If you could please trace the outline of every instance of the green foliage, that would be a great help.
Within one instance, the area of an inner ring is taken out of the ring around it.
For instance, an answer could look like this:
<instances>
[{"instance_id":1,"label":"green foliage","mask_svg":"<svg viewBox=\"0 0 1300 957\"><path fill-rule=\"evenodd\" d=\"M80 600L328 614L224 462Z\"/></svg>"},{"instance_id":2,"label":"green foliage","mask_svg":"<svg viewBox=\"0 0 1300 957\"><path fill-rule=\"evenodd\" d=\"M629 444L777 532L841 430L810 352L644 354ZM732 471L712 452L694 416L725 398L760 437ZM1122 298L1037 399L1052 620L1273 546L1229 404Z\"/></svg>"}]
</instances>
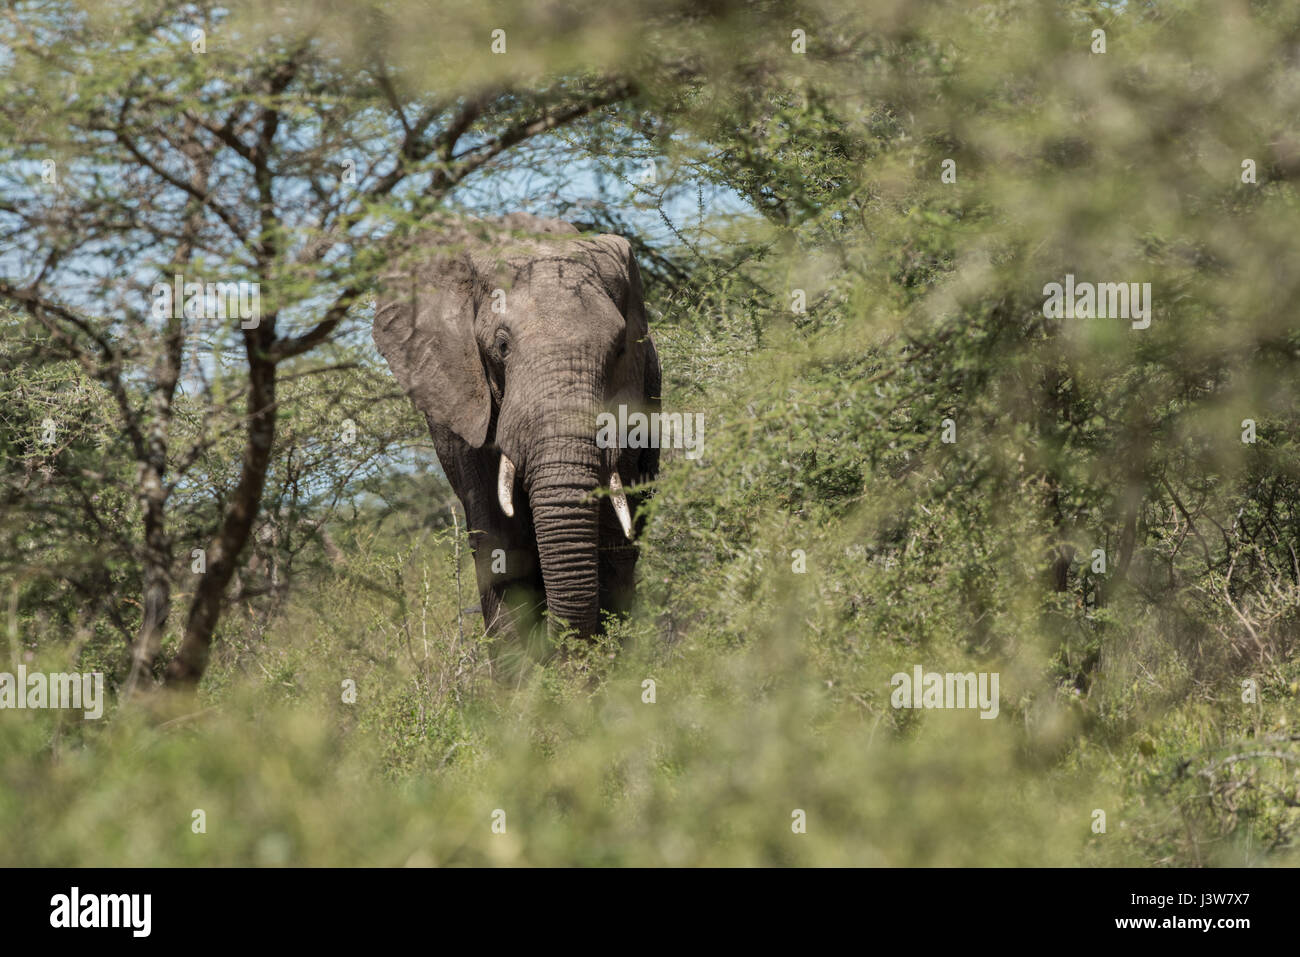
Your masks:
<instances>
[{"instance_id":1,"label":"green foliage","mask_svg":"<svg viewBox=\"0 0 1300 957\"><path fill-rule=\"evenodd\" d=\"M804 5L797 20L764 4L720 4L712 15L615 5L582 26L552 24L519 61L418 56L422 5L392 52L417 88L502 79L553 92L597 65L629 75L637 97L543 144L517 171L587 154L624 184L644 156L662 156L681 182L574 215L611 229L648 210L672 228L641 252L668 410L705 413L703 457L669 454L649 505L637 612L594 646L494 647L483 638L462 526L412 413L360 336L332 344L328 363L294 366L281 388L281 426L262 508L280 530L252 547L199 700L120 706L101 725L39 712L0 718L0 843L6 862L53 864L1211 865L1296 863L1300 575L1297 278L1296 10L1284 3L1122 5L1015 1L990 4ZM12 595L9 658L121 670L108 651L139 624L125 597L140 587L130 459L115 438L111 404L70 362L30 362L34 330L0 337L6 598ZM177 490L176 541L187 547L234 484L240 443L181 401L176 449L214 437ZM892 707L891 676L923 669L1000 675L1000 715ZM1046 316L1046 284L1079 281L1151 283L1151 323ZM461 13L439 44L479 43L506 8ZM74 510L83 491L97 494L110 536ZM682 181L697 191L693 224L669 210ZM502 127L547 97L500 103ZM747 209L712 207L706 190L743 196ZM46 415L63 423L55 450L39 444ZM807 30L808 54L789 50L794 28ZM207 834L190 832L193 809L207 811ZM356 443L339 441L344 418L356 424Z\"/></svg>"}]
</instances>

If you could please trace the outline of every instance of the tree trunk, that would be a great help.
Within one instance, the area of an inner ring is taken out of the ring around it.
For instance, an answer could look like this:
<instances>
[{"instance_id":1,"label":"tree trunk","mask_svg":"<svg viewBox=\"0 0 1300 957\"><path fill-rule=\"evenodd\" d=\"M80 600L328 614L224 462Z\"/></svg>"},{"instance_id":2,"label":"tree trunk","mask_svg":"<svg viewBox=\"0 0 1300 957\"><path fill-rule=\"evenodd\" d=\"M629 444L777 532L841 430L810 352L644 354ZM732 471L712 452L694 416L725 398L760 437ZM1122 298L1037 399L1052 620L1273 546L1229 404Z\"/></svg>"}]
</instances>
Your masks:
<instances>
[{"instance_id":1,"label":"tree trunk","mask_svg":"<svg viewBox=\"0 0 1300 957\"><path fill-rule=\"evenodd\" d=\"M140 680L151 674L161 649L162 634L170 614L172 543L166 531L165 511L167 496L160 471L153 465L142 466L140 498L144 517L143 584L143 618L139 632L131 649L131 667L125 690L126 697L134 693Z\"/></svg>"},{"instance_id":2,"label":"tree trunk","mask_svg":"<svg viewBox=\"0 0 1300 957\"><path fill-rule=\"evenodd\" d=\"M239 481L216 538L209 549L206 570L200 579L190 606L181 647L166 669L165 680L169 686L193 687L198 683L207 667L212 639L221 614L225 594L235 572L237 560L248 541L260 507L275 434L276 414L275 398L276 366L268 355L273 323L264 323L246 337L250 382L248 405L249 419Z\"/></svg>"}]
</instances>

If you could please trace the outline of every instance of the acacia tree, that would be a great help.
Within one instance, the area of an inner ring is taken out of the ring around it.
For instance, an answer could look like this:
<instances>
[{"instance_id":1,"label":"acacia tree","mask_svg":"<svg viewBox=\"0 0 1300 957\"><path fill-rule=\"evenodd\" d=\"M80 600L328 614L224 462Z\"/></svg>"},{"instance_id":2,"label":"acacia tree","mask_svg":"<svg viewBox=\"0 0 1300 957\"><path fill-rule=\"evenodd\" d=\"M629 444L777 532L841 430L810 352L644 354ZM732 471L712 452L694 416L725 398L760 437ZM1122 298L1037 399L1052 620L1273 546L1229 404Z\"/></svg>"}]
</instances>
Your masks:
<instances>
[{"instance_id":1,"label":"acacia tree","mask_svg":"<svg viewBox=\"0 0 1300 957\"><path fill-rule=\"evenodd\" d=\"M10 355L75 364L78 376L101 384L120 444L139 521L138 533L125 532L120 516L97 515L107 471L51 455L46 463L90 540L103 528L140 569L141 616L131 633L131 685L156 670L165 628L172 616L179 541L203 543L200 577L188 601L179 649L164 671L168 682L191 686L201 676L227 593L266 497L285 379L327 371L345 359L341 338L357 327L371 283L394 249L460 198L491 207L489 183L572 159L690 152L715 186L730 182L779 225L807 212L802 181L773 180L783 168L753 148L785 124L792 105L771 96L796 65L838 60L852 65L860 36L814 25L811 8L796 22L783 6L724 0L701 10L689 2L645 11L629 0L608 4L581 17L512 0L464 9L397 0L372 7L301 4L291 11L241 3L194 3L177 9L148 0L108 12L80 0L27 3L0 18L0 37L13 54L0 62L0 232L10 249L0 259L0 301L26 317ZM256 290L257 316L213 318L214 299L187 294L189 281ZM599 229L623 223L621 215L598 209L571 217ZM652 273L682 278L669 257L648 255ZM805 55L793 26L808 26L822 40ZM709 270L725 279L735 264L719 260ZM206 496L210 509L177 509ZM21 492L28 507L45 501Z\"/></svg>"},{"instance_id":2,"label":"acacia tree","mask_svg":"<svg viewBox=\"0 0 1300 957\"><path fill-rule=\"evenodd\" d=\"M172 607L176 541L169 514L176 495L206 457L238 436L239 471L206 530L205 568L189 598L179 650L165 667L166 682L192 686L202 675L227 590L258 517L276 439L279 386L287 368L328 368L328 351L384 260L386 243L415 227L469 178L494 167L508 151L635 95L628 79L597 73L524 88L503 80L432 95L385 56L393 24L365 14L352 21L351 49L345 57L319 21L268 25L240 19L218 4L138 13L125 27L106 24L75 4L10 11L2 29L12 54L0 116L6 146L0 190L0 226L9 248L0 268L0 297L28 317L28 335L42 340L42 360L71 360L105 389L133 465L141 528L136 550L143 581L141 622L133 638L130 686L154 670ZM221 296L237 289L253 314L211 319ZM222 283L194 298L182 283ZM170 294L176 275L186 302Z\"/></svg>"}]
</instances>

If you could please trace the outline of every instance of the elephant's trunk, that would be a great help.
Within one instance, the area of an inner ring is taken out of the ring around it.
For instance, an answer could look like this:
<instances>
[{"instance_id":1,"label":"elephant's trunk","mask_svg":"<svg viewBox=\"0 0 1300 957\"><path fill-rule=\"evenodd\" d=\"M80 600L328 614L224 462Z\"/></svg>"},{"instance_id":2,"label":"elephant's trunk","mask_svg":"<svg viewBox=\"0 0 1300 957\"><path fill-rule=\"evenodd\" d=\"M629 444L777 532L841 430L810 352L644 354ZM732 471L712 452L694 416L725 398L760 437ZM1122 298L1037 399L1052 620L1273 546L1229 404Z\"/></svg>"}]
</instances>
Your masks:
<instances>
[{"instance_id":1,"label":"elephant's trunk","mask_svg":"<svg viewBox=\"0 0 1300 957\"><path fill-rule=\"evenodd\" d=\"M504 434L501 449L517 466L531 511L548 612L554 621L565 623L586 638L599 631L599 503L593 493L601 483L600 468L603 458L596 444L596 412L604 398L606 364L602 355L571 346L532 356L527 369L520 367L516 382L532 382L532 389L508 392L498 431Z\"/></svg>"},{"instance_id":2,"label":"elephant's trunk","mask_svg":"<svg viewBox=\"0 0 1300 957\"><path fill-rule=\"evenodd\" d=\"M553 618L566 623L584 637L595 634L598 629L598 503L591 494L598 483L598 455L592 438L568 440L564 456L531 465L527 475L528 495L533 518L548 610Z\"/></svg>"}]
</instances>

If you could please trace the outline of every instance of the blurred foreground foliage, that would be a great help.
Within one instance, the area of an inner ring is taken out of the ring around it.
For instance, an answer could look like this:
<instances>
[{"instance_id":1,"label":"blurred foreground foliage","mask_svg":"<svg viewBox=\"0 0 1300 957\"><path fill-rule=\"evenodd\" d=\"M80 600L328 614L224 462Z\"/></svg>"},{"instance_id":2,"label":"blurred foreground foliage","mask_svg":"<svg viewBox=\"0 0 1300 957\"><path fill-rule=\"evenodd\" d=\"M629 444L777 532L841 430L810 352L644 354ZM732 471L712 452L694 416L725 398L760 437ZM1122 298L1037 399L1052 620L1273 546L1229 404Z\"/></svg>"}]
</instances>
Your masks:
<instances>
[{"instance_id":1,"label":"blurred foreground foliage","mask_svg":"<svg viewBox=\"0 0 1300 957\"><path fill-rule=\"evenodd\" d=\"M287 405L266 516L281 516L222 636L199 700L116 710L99 726L60 715L7 712L0 722L0 861L53 864L567 864L1198 865L1295 863L1299 817L1300 452L1297 431L1300 132L1300 11L1288 3L1005 4L808 4L795 14L722 3L714 21L666 9L639 79L645 109L613 111L589 149L608 160L633 141L700 186L742 195L753 213L701 218L644 253L668 409L706 413L704 457L668 456L643 549L640 611L602 643L530 668L485 645L473 611L473 577L447 490L417 451L421 426L361 341L345 357L359 366ZM64 485L72 503L89 468L98 494L112 497L113 438L75 372L25 366L5 343L3 444L10 554L42 553L7 590L11 658L58 671L71 659L121 676L112 635L132 569L106 529L92 557L73 514L44 509L28 488ZM1000 673L1000 716L891 708L890 675L924 669ZM1045 318L1044 286L1070 274L1085 282L1151 282L1152 320ZM587 48L622 66L641 36L604 15L509 69L567 70ZM40 450L38 425L47 414L71 415L80 430L59 455ZM364 440L342 459L328 451L344 405ZM199 489L228 482L218 449ZM585 214L609 229L625 214L615 205ZM465 10L456 19L487 29L493 15ZM806 30L808 54L789 51L791 30ZM207 834L191 833L193 810L206 811Z\"/></svg>"}]
</instances>

